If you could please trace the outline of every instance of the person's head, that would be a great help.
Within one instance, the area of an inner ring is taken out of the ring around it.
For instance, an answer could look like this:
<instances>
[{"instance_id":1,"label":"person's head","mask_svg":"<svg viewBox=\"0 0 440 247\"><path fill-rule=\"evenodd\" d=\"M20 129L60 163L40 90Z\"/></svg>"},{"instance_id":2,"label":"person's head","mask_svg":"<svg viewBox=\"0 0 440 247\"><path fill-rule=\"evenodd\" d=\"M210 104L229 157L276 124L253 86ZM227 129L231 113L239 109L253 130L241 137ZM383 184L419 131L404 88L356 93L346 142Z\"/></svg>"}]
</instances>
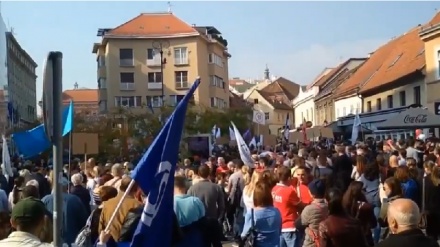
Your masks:
<instances>
[{"instance_id":1,"label":"person's head","mask_svg":"<svg viewBox=\"0 0 440 247\"><path fill-rule=\"evenodd\" d=\"M0 212L0 240L7 238L11 231L11 226L9 213L5 212Z\"/></svg>"},{"instance_id":2,"label":"person's head","mask_svg":"<svg viewBox=\"0 0 440 247\"><path fill-rule=\"evenodd\" d=\"M315 179L309 183L308 186L311 196L315 199L324 199L326 190L325 182L321 179Z\"/></svg>"},{"instance_id":3,"label":"person's head","mask_svg":"<svg viewBox=\"0 0 440 247\"><path fill-rule=\"evenodd\" d=\"M420 211L418 206L413 200L409 199L400 198L395 200L389 204L387 215L387 220L391 233L395 234L407 230L412 229L416 229L420 220Z\"/></svg>"},{"instance_id":4,"label":"person's head","mask_svg":"<svg viewBox=\"0 0 440 247\"><path fill-rule=\"evenodd\" d=\"M187 188L187 183L185 177L181 176L176 176L174 179L174 195L177 195L186 194Z\"/></svg>"},{"instance_id":5,"label":"person's head","mask_svg":"<svg viewBox=\"0 0 440 247\"><path fill-rule=\"evenodd\" d=\"M417 164L416 160L412 157L408 157L407 159L406 157L406 164L410 169L413 168L417 168Z\"/></svg>"},{"instance_id":6,"label":"person's head","mask_svg":"<svg viewBox=\"0 0 440 247\"><path fill-rule=\"evenodd\" d=\"M39 200L31 197L20 200L13 208L11 214L11 223L12 227L18 231L22 231L38 236L44 225L44 220L46 213L45 205Z\"/></svg>"},{"instance_id":7,"label":"person's head","mask_svg":"<svg viewBox=\"0 0 440 247\"><path fill-rule=\"evenodd\" d=\"M340 154L345 154L345 146L343 145L337 145L335 146L335 150L338 154L342 155Z\"/></svg>"},{"instance_id":8,"label":"person's head","mask_svg":"<svg viewBox=\"0 0 440 247\"><path fill-rule=\"evenodd\" d=\"M22 190L22 198L27 198L29 197L38 198L36 199L40 198L39 191L38 187L31 185L26 185Z\"/></svg>"},{"instance_id":9,"label":"person's head","mask_svg":"<svg viewBox=\"0 0 440 247\"><path fill-rule=\"evenodd\" d=\"M364 156L360 155L359 155L357 156L356 157L356 170L361 176L364 172L366 167L366 158Z\"/></svg>"},{"instance_id":10,"label":"person's head","mask_svg":"<svg viewBox=\"0 0 440 247\"><path fill-rule=\"evenodd\" d=\"M424 165L424 172L427 174L431 174L432 171L435 166L436 166L435 162L434 162L430 160L426 161L425 160L423 167Z\"/></svg>"},{"instance_id":11,"label":"person's head","mask_svg":"<svg viewBox=\"0 0 440 247\"><path fill-rule=\"evenodd\" d=\"M246 187L244 192L247 196L251 196L255 188L257 182L261 179L262 175L262 172L256 171L255 170L252 174L250 182Z\"/></svg>"},{"instance_id":12,"label":"person's head","mask_svg":"<svg viewBox=\"0 0 440 247\"><path fill-rule=\"evenodd\" d=\"M378 154L376 157L376 163L381 167L385 166L385 159L383 155L382 154Z\"/></svg>"},{"instance_id":13,"label":"person's head","mask_svg":"<svg viewBox=\"0 0 440 247\"><path fill-rule=\"evenodd\" d=\"M118 163L114 164L111 168L111 174L115 177L122 177L124 174L124 170L123 165L119 164L121 163Z\"/></svg>"},{"instance_id":14,"label":"person's head","mask_svg":"<svg viewBox=\"0 0 440 247\"><path fill-rule=\"evenodd\" d=\"M411 138L410 137L407 141L407 146L410 147L414 147L415 145L415 140Z\"/></svg>"},{"instance_id":15,"label":"person's head","mask_svg":"<svg viewBox=\"0 0 440 247\"><path fill-rule=\"evenodd\" d=\"M268 207L273 206L273 198L271 192L272 188L270 184L269 184L265 181L258 181L256 185L253 194L253 202L255 207Z\"/></svg>"},{"instance_id":16,"label":"person's head","mask_svg":"<svg viewBox=\"0 0 440 247\"><path fill-rule=\"evenodd\" d=\"M77 173L71 176L71 182L73 185L74 186L80 186L82 185L83 177L80 173Z\"/></svg>"},{"instance_id":17,"label":"person's head","mask_svg":"<svg viewBox=\"0 0 440 247\"><path fill-rule=\"evenodd\" d=\"M244 166L244 164L242 160L238 159L235 159L232 161L235 167L235 171L241 171Z\"/></svg>"},{"instance_id":18,"label":"person's head","mask_svg":"<svg viewBox=\"0 0 440 247\"><path fill-rule=\"evenodd\" d=\"M269 159L265 156L263 156L259 158L259 163L260 167L266 168L264 167L269 167Z\"/></svg>"},{"instance_id":19,"label":"person's head","mask_svg":"<svg viewBox=\"0 0 440 247\"><path fill-rule=\"evenodd\" d=\"M406 159L407 153L406 149L400 149L399 152L400 157L404 159Z\"/></svg>"},{"instance_id":20,"label":"person's head","mask_svg":"<svg viewBox=\"0 0 440 247\"><path fill-rule=\"evenodd\" d=\"M396 196L400 196L399 197L403 195L402 187L399 181L394 177L389 177L391 178L387 178L384 182L383 189L385 193L388 198Z\"/></svg>"},{"instance_id":21,"label":"person's head","mask_svg":"<svg viewBox=\"0 0 440 247\"><path fill-rule=\"evenodd\" d=\"M225 159L222 157L218 157L217 162L219 166L226 167Z\"/></svg>"},{"instance_id":22,"label":"person's head","mask_svg":"<svg viewBox=\"0 0 440 247\"><path fill-rule=\"evenodd\" d=\"M282 166L277 169L277 173L278 179L280 183L287 183L291 178L291 170L288 168L284 166Z\"/></svg>"},{"instance_id":23,"label":"person's head","mask_svg":"<svg viewBox=\"0 0 440 247\"><path fill-rule=\"evenodd\" d=\"M122 192L126 192L129 187L132 180L130 177L126 176L121 179L121 183L119 189ZM133 195L137 192L139 188L136 182L134 181L133 180L133 184L129 192L129 194Z\"/></svg>"},{"instance_id":24,"label":"person's head","mask_svg":"<svg viewBox=\"0 0 440 247\"><path fill-rule=\"evenodd\" d=\"M210 175L210 168L206 165L201 165L198 169L198 175L203 179L208 179Z\"/></svg>"},{"instance_id":25,"label":"person's head","mask_svg":"<svg viewBox=\"0 0 440 247\"><path fill-rule=\"evenodd\" d=\"M355 181L351 182L348 188L343 195L342 204L344 208L351 216L355 216L357 212L358 208L357 202L365 202L367 201L363 192L363 182L358 181Z\"/></svg>"},{"instance_id":26,"label":"person's head","mask_svg":"<svg viewBox=\"0 0 440 247\"><path fill-rule=\"evenodd\" d=\"M184 165L184 167L188 167L191 166L191 160L189 159L184 159L184 163L183 161Z\"/></svg>"},{"instance_id":27,"label":"person's head","mask_svg":"<svg viewBox=\"0 0 440 247\"><path fill-rule=\"evenodd\" d=\"M410 178L409 172L409 168L406 166L400 166L396 168L396 171L394 175L396 179L402 183L408 181Z\"/></svg>"},{"instance_id":28,"label":"person's head","mask_svg":"<svg viewBox=\"0 0 440 247\"><path fill-rule=\"evenodd\" d=\"M345 211L342 205L342 192L338 189L334 188L330 188L328 192L325 197L327 197L326 198L328 205L329 214L332 215L341 215L345 214Z\"/></svg>"},{"instance_id":29,"label":"person's head","mask_svg":"<svg viewBox=\"0 0 440 247\"><path fill-rule=\"evenodd\" d=\"M434 166L430 175L431 180L435 186L436 186L440 185L440 167L436 166Z\"/></svg>"},{"instance_id":30,"label":"person's head","mask_svg":"<svg viewBox=\"0 0 440 247\"><path fill-rule=\"evenodd\" d=\"M309 181L310 173L310 169L304 166L300 167L298 167L295 171L295 175L298 180L299 183L303 184L307 184Z\"/></svg>"},{"instance_id":31,"label":"person's head","mask_svg":"<svg viewBox=\"0 0 440 247\"><path fill-rule=\"evenodd\" d=\"M118 193L117 189L112 186L100 186L98 190L98 195L102 202L104 202L112 198L116 197Z\"/></svg>"},{"instance_id":32,"label":"person's head","mask_svg":"<svg viewBox=\"0 0 440 247\"><path fill-rule=\"evenodd\" d=\"M14 186L16 187L20 187L24 186L25 178L24 176L19 176L18 178L17 176L14 180Z\"/></svg>"}]
</instances>

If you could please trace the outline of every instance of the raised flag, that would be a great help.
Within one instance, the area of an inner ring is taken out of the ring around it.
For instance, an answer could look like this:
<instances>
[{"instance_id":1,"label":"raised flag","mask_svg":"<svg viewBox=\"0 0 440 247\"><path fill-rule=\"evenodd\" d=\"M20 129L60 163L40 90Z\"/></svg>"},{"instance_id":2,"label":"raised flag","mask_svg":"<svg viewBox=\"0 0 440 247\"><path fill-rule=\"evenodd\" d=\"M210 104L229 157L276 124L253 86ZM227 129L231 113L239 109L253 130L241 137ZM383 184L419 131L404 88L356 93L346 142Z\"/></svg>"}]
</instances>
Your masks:
<instances>
[{"instance_id":1,"label":"raised flag","mask_svg":"<svg viewBox=\"0 0 440 247\"><path fill-rule=\"evenodd\" d=\"M288 142L289 136L290 127L289 124L289 114L287 114L287 116L284 128L284 134L283 132L285 140L287 140Z\"/></svg>"},{"instance_id":2,"label":"raised flag","mask_svg":"<svg viewBox=\"0 0 440 247\"><path fill-rule=\"evenodd\" d=\"M12 169L10 155L8 146L7 141L4 135L2 135L2 158L2 171L8 181L9 181L9 178L13 178L13 174Z\"/></svg>"},{"instance_id":3,"label":"raised flag","mask_svg":"<svg viewBox=\"0 0 440 247\"><path fill-rule=\"evenodd\" d=\"M254 166L254 162L252 159L250 151L246 143L241 135L239 131L233 122L231 120L231 124L232 126L234 131L237 144L241 160L243 161L243 163L251 168L255 167Z\"/></svg>"},{"instance_id":4,"label":"raised flag","mask_svg":"<svg viewBox=\"0 0 440 247\"><path fill-rule=\"evenodd\" d=\"M232 141L236 140L235 134L233 128L231 127L229 127L229 132L230 140Z\"/></svg>"},{"instance_id":5,"label":"raised flag","mask_svg":"<svg viewBox=\"0 0 440 247\"><path fill-rule=\"evenodd\" d=\"M173 198L174 172L178 159L179 148L182 135L187 107L190 100L200 83L198 78L191 88L177 106L162 128L160 132L137 165L131 176L148 196L147 197L141 219L132 240L131 246L155 247L162 246L171 246L173 223Z\"/></svg>"},{"instance_id":6,"label":"raised flag","mask_svg":"<svg viewBox=\"0 0 440 247\"><path fill-rule=\"evenodd\" d=\"M256 110L254 110L253 113L253 122L261 125L265 125L265 116L264 112Z\"/></svg>"}]
</instances>

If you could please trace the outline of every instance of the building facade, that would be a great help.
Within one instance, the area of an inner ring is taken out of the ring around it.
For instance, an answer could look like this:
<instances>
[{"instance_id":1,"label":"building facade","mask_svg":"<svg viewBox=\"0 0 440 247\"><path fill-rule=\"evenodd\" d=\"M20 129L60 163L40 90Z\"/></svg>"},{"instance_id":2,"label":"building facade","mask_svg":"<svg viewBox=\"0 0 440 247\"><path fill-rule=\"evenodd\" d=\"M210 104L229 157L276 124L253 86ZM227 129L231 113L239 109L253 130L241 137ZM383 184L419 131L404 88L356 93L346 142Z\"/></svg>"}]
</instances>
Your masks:
<instances>
[{"instance_id":1,"label":"building facade","mask_svg":"<svg viewBox=\"0 0 440 247\"><path fill-rule=\"evenodd\" d=\"M71 100L73 102L75 115L88 116L95 116L99 114L98 93L98 89L77 88L79 84L75 83L74 89L69 90L65 90L62 95L63 105L69 105Z\"/></svg>"},{"instance_id":2,"label":"building facade","mask_svg":"<svg viewBox=\"0 0 440 247\"><path fill-rule=\"evenodd\" d=\"M98 30L98 36L102 37L102 42L94 44L93 51L97 56L98 73L98 98L100 112L107 112L122 107L129 107L134 112L140 112L144 106L159 107L163 105L176 105L183 97L191 86L194 80L199 76L202 82L194 94L194 101L202 107L211 108L229 108L229 95L228 62L230 55L227 51L227 42L215 27L189 25L172 14L173 13L151 13L141 14L133 19L115 28Z\"/></svg>"},{"instance_id":3,"label":"building facade","mask_svg":"<svg viewBox=\"0 0 440 247\"><path fill-rule=\"evenodd\" d=\"M36 83L37 76L36 73L37 64L32 58L20 45L14 36L12 32L6 32L7 47L8 87L8 102L13 109L14 116L17 120L18 126L24 126L32 124L37 120Z\"/></svg>"},{"instance_id":4,"label":"building facade","mask_svg":"<svg viewBox=\"0 0 440 247\"><path fill-rule=\"evenodd\" d=\"M7 108L8 96L8 81L7 60L7 43L6 36L7 28L5 23L2 17L0 11L0 130L6 129L8 125L8 112Z\"/></svg>"},{"instance_id":5,"label":"building facade","mask_svg":"<svg viewBox=\"0 0 440 247\"><path fill-rule=\"evenodd\" d=\"M298 95L292 102L295 113L295 122L297 127L302 123L304 119L307 121L311 121L314 126L316 124L315 113L315 107L314 98L319 92L319 87L315 86L311 86L313 87L307 88L301 87Z\"/></svg>"}]
</instances>

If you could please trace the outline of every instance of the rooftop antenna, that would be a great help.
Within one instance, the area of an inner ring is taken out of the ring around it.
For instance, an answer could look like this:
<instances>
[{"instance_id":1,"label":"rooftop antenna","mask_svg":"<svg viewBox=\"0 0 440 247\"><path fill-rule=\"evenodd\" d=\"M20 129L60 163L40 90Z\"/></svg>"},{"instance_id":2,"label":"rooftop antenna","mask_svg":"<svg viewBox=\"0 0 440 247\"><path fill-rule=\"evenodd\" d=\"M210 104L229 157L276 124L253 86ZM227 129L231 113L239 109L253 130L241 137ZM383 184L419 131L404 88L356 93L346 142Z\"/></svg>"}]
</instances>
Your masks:
<instances>
[{"instance_id":1,"label":"rooftop antenna","mask_svg":"<svg viewBox=\"0 0 440 247\"><path fill-rule=\"evenodd\" d=\"M170 1L167 2L168 8L168 13L172 13L172 5Z\"/></svg>"}]
</instances>

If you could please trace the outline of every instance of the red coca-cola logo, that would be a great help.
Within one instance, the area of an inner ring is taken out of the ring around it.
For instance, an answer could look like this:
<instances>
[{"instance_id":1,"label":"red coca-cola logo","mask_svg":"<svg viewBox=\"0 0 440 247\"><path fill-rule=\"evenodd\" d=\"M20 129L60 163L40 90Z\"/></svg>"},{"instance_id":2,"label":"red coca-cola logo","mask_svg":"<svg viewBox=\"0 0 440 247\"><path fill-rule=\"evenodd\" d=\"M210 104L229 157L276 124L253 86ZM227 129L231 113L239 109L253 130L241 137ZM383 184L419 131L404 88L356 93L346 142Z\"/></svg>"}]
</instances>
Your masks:
<instances>
[{"instance_id":1,"label":"red coca-cola logo","mask_svg":"<svg viewBox=\"0 0 440 247\"><path fill-rule=\"evenodd\" d=\"M420 114L416 116L414 116L406 115L404 119L404 123L408 124L412 124L425 123L427 122L427 114Z\"/></svg>"}]
</instances>

